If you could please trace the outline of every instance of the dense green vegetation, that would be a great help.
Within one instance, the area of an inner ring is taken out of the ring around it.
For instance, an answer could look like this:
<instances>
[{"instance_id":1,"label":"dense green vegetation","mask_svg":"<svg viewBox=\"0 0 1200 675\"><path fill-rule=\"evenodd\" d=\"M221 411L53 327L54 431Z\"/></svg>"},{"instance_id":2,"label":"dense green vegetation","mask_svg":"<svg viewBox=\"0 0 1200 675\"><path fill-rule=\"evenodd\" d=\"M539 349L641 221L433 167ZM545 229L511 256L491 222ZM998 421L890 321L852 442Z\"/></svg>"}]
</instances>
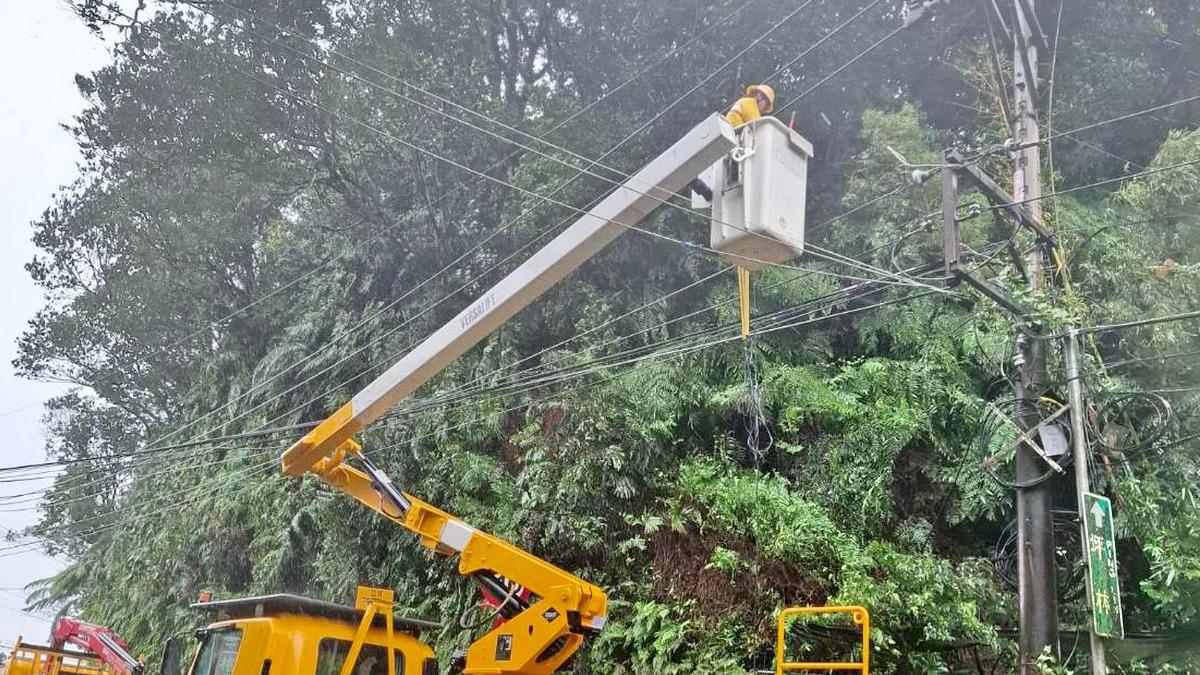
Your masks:
<instances>
[{"instance_id":1,"label":"dense green vegetation","mask_svg":"<svg viewBox=\"0 0 1200 675\"><path fill-rule=\"evenodd\" d=\"M81 389L50 404L48 456L74 460L228 436L322 418L575 214L530 192L581 207L612 185L593 176L571 180L582 161L545 144L530 153L447 118L437 110L515 139L501 122L595 160L629 136L603 163L630 172L748 84L769 77L853 13L847 2L760 0L743 4L550 0L326 3L314 0L208 2L209 18L184 4L151 3L133 18L98 0L74 0L77 11L112 40L113 65L77 79L90 105L71 125L86 161L32 230L40 252L28 267L48 298L21 341L18 368L29 377L74 381ZM704 250L631 232L420 391L411 403L362 435L365 449L409 490L610 589L611 627L574 662L574 673L724 673L771 667L774 613L785 604L863 603L873 610L878 673L1006 672L1014 662L1015 595L990 563L997 539L1013 516L1012 494L985 471L987 405L1010 397L1012 318L965 288L935 295L901 284L823 297L871 273L811 258L755 276L756 356L760 421L744 377L746 353L736 336L735 277ZM43 499L41 523L28 533L75 563L38 590L38 597L113 626L149 655L166 636L195 622L185 606L203 589L225 596L284 590L346 600L358 582L394 586L410 614L445 621L437 646L445 653L471 639L457 621L476 591L399 530L310 480L285 479L274 460L301 432L293 430L69 466ZM893 39L785 111L817 149L809 184L811 241L887 270L937 262L942 244L921 220L941 207L938 179L826 222L899 185L907 174L889 148L913 162L937 162L943 147L981 148L1005 140L980 3L954 2ZM1199 441L1190 440L1197 368L1200 345L1194 321L1102 333L1088 344L1086 385L1104 420L1119 420L1120 392L1170 390L1171 427L1149 448L1097 452L1093 486L1116 501L1127 630L1162 634L1154 649L1114 648L1114 661L1128 673L1185 667L1200 617ZM1065 256L1046 297L1029 297L1047 334L1073 318L1094 325L1195 310L1200 292L1200 166L1192 165L1044 201ZM1200 89L1200 6L1186 0L1042 2L1043 24L1059 35L1046 124L1059 131L1181 98ZM1048 191L1200 159L1200 108L1194 102L1055 141L1044 155ZM771 79L783 102L804 91L900 22L899 3L885 2ZM1025 285L1001 247L1010 227L987 212L962 224L980 271L1017 296ZM683 241L707 242L707 222L676 209L660 209L643 227ZM846 649L843 634L813 630L793 645L814 655ZM1064 581L1063 627L1085 621L1078 589ZM1006 185L1010 158L999 152L980 165ZM1130 403L1122 439L1154 421ZM1051 397L1064 397L1061 363L1050 361ZM477 178L461 167L476 167L529 193ZM1074 488L1062 481L1056 504L1071 509ZM536 381L514 373L536 366L552 376ZM415 150L409 143L455 160L457 167ZM474 118L428 92L485 115Z\"/></svg>"}]
</instances>

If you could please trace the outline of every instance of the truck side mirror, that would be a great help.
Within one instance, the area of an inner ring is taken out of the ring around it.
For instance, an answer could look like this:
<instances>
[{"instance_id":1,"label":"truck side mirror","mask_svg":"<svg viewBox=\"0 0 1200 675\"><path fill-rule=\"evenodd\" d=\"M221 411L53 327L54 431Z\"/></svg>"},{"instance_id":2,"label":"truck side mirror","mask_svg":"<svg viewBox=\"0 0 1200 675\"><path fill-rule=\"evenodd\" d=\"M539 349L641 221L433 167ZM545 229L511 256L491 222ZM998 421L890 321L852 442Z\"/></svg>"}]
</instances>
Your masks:
<instances>
[{"instance_id":1,"label":"truck side mirror","mask_svg":"<svg viewBox=\"0 0 1200 675\"><path fill-rule=\"evenodd\" d=\"M163 648L161 667L161 675L182 675L182 650L181 635L177 634L168 638Z\"/></svg>"}]
</instances>

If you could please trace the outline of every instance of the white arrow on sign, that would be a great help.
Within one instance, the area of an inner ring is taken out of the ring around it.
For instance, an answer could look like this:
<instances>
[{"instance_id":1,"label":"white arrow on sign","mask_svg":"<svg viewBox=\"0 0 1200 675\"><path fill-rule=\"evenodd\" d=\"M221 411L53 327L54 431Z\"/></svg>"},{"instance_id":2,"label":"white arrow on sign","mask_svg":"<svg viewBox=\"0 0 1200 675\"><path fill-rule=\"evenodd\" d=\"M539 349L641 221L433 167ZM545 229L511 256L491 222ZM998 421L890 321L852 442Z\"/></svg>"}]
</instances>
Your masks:
<instances>
[{"instance_id":1,"label":"white arrow on sign","mask_svg":"<svg viewBox=\"0 0 1200 675\"><path fill-rule=\"evenodd\" d=\"M1094 518L1096 527L1099 528L1103 527L1105 512L1100 506L1099 502L1094 502L1091 511Z\"/></svg>"}]
</instances>

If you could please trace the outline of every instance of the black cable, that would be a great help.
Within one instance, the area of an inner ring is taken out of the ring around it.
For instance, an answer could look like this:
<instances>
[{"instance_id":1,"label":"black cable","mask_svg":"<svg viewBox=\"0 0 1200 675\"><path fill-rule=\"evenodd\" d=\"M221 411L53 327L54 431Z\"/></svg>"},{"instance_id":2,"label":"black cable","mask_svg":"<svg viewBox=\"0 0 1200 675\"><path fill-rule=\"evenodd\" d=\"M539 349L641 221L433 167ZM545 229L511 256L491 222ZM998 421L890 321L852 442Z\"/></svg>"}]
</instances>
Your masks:
<instances>
[{"instance_id":1,"label":"black cable","mask_svg":"<svg viewBox=\"0 0 1200 675\"><path fill-rule=\"evenodd\" d=\"M849 60L827 75L815 84L791 99L785 104L777 109L779 113L791 106L824 84L833 77L840 73L866 55L908 27L908 24L902 24L854 56Z\"/></svg>"},{"instance_id":2,"label":"black cable","mask_svg":"<svg viewBox=\"0 0 1200 675\"><path fill-rule=\"evenodd\" d=\"M1109 453L1127 459L1154 448L1155 444L1166 435L1173 419L1174 411L1169 401L1158 394L1139 391L1103 392L1095 396L1098 403L1088 422L1088 427L1101 448Z\"/></svg>"},{"instance_id":3,"label":"black cable","mask_svg":"<svg viewBox=\"0 0 1200 675\"><path fill-rule=\"evenodd\" d=\"M916 186L906 182L877 194L873 197L862 203L811 227L806 228L806 236L810 235L829 226L836 221L849 216L855 213L871 206L878 202L896 195L906 189L911 189Z\"/></svg>"},{"instance_id":4,"label":"black cable","mask_svg":"<svg viewBox=\"0 0 1200 675\"><path fill-rule=\"evenodd\" d=\"M1085 589L1084 579L1085 569L1081 559L1066 554L1081 551L1078 512L1067 509L1053 509L1052 514L1053 532L1058 543L1054 559L1056 576L1059 580L1058 589L1060 600L1070 601L1081 596ZM1011 588L1017 588L1017 523L1015 519L1008 522L998 537L992 555L992 562L997 575Z\"/></svg>"},{"instance_id":5,"label":"black cable","mask_svg":"<svg viewBox=\"0 0 1200 675\"><path fill-rule=\"evenodd\" d=\"M1080 328L1077 332L1081 334L1087 334L1112 330L1116 330L1190 319L1200 318L1200 311L1194 311L1174 315L1170 315L1121 323ZM1200 163L1199 159L1196 163Z\"/></svg>"},{"instance_id":6,"label":"black cable","mask_svg":"<svg viewBox=\"0 0 1200 675\"><path fill-rule=\"evenodd\" d=\"M971 156L972 160L976 161L989 155L1004 152L1013 152L1032 147L1058 139L1118 122L1123 121L1171 107L1195 101L1200 99L1200 95L1194 95L1175 101L1104 120L1088 124L1081 127L1063 131L1053 131L1043 138L1019 144L995 144ZM1102 148L1087 143L1078 139L1068 138L1071 140L1106 154L1112 154ZM1113 155L1114 158L1135 164L1126 159ZM986 12L989 18L991 14Z\"/></svg>"},{"instance_id":7,"label":"black cable","mask_svg":"<svg viewBox=\"0 0 1200 675\"><path fill-rule=\"evenodd\" d=\"M1043 200L1049 198L1130 180L1150 175L1200 164L1200 158L1163 167L1159 167L1135 173L1099 181L1062 190L1055 191L1024 199L1006 203L988 206L988 210L997 210Z\"/></svg>"},{"instance_id":8,"label":"black cable","mask_svg":"<svg viewBox=\"0 0 1200 675\"><path fill-rule=\"evenodd\" d=\"M792 66L810 53L815 49L861 17L862 15L881 2L883 0L872 0L844 22L827 33L820 38L814 43L810 45L798 55L782 66L764 80L770 81Z\"/></svg>"},{"instance_id":9,"label":"black cable","mask_svg":"<svg viewBox=\"0 0 1200 675\"><path fill-rule=\"evenodd\" d=\"M941 519L951 497L952 489L959 487L959 482L967 460L970 455L969 447L966 447L960 455L958 463L950 487L943 496L934 515L934 517L930 522L930 529L927 534L925 544L927 546L932 538L938 523Z\"/></svg>"},{"instance_id":10,"label":"black cable","mask_svg":"<svg viewBox=\"0 0 1200 675\"><path fill-rule=\"evenodd\" d=\"M134 457L159 453L178 449L210 444L230 440L262 436L278 433L313 428L321 422L307 422L270 428L256 431L165 446L158 446L141 450L82 458L67 459L21 465L16 465L0 467L0 473L24 470L35 468L64 466L90 462L125 459Z\"/></svg>"},{"instance_id":11,"label":"black cable","mask_svg":"<svg viewBox=\"0 0 1200 675\"><path fill-rule=\"evenodd\" d=\"M1167 443L1159 445L1155 450L1163 450L1172 447L1200 438L1200 433L1194 433L1173 440Z\"/></svg>"},{"instance_id":12,"label":"black cable","mask_svg":"<svg viewBox=\"0 0 1200 675\"><path fill-rule=\"evenodd\" d=\"M1200 356L1200 350L1163 354L1134 358L1105 364L1104 370L1108 371L1134 364L1151 361L1165 361L1177 358L1184 358L1192 356Z\"/></svg>"},{"instance_id":13,"label":"black cable","mask_svg":"<svg viewBox=\"0 0 1200 675\"><path fill-rule=\"evenodd\" d=\"M1130 113L1116 117L1085 125L1074 129L1052 133L1036 141L1021 144L1012 149L1016 150L1028 148L1041 143L1045 143L1063 137L1086 131L1117 122L1123 121L1171 107L1200 100L1200 95L1194 95L1179 100Z\"/></svg>"}]
</instances>

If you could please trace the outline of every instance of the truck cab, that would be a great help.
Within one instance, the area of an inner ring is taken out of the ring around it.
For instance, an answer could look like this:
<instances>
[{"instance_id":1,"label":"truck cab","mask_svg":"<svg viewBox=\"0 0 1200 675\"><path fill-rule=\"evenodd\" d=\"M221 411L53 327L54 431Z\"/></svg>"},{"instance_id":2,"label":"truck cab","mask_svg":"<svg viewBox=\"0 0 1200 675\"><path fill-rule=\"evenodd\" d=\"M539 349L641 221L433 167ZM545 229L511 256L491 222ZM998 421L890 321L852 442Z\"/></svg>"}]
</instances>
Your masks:
<instances>
[{"instance_id":1,"label":"truck cab","mask_svg":"<svg viewBox=\"0 0 1200 675\"><path fill-rule=\"evenodd\" d=\"M187 670L186 675L342 675L348 656L357 642L362 642L351 675L388 675L387 649L394 651L395 675L436 675L438 669L432 648L420 639L420 631L440 628L435 622L392 617L393 630L389 631L386 621L392 610L389 603L385 613L337 604L290 594L275 594L263 596L195 603L192 607L211 615L211 624L197 633L201 642Z\"/></svg>"}]
</instances>

